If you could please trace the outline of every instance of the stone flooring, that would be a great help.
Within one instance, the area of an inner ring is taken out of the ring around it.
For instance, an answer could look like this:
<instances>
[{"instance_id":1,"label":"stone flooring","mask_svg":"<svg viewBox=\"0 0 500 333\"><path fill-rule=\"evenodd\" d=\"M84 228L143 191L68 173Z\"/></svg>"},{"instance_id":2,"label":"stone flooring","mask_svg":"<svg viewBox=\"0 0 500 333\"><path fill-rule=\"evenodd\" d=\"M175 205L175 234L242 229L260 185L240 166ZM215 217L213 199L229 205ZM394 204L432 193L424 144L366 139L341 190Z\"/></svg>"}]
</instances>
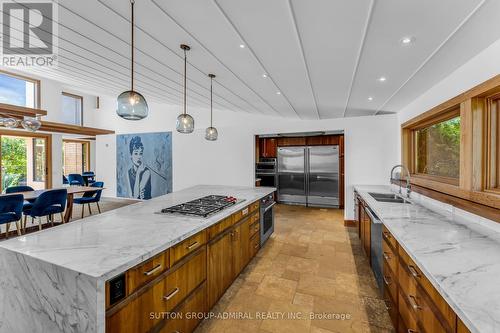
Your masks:
<instances>
[{"instance_id":1,"label":"stone flooring","mask_svg":"<svg viewBox=\"0 0 500 333\"><path fill-rule=\"evenodd\" d=\"M137 202L134 200L121 199L105 198L101 198L100 207L102 212L104 212L122 207ZM73 211L73 217L69 222L81 219L82 209L82 205L74 204ZM36 220L34 225L31 221L31 218L28 218L27 229L27 233L31 233L39 230ZM9 231L9 238L17 237L15 223L11 223ZM5 225L0 225L0 240L5 240ZM91 206L91 210L93 214L97 214L98 210L96 205L94 202ZM50 224L46 224L46 220L42 218L42 225L43 229L50 228L51 226ZM84 217L90 216L87 204L85 207ZM55 218L55 225L60 224L60 219L58 215Z\"/></svg>"},{"instance_id":2,"label":"stone flooring","mask_svg":"<svg viewBox=\"0 0 500 333\"><path fill-rule=\"evenodd\" d=\"M196 331L197 333L246 332L273 333L309 332L313 333L380 332L394 332L393 328L384 304L354 228L344 228L343 210L309 208L293 206L276 205L275 230L273 235L214 307L211 314L218 317L203 321Z\"/></svg>"}]
</instances>

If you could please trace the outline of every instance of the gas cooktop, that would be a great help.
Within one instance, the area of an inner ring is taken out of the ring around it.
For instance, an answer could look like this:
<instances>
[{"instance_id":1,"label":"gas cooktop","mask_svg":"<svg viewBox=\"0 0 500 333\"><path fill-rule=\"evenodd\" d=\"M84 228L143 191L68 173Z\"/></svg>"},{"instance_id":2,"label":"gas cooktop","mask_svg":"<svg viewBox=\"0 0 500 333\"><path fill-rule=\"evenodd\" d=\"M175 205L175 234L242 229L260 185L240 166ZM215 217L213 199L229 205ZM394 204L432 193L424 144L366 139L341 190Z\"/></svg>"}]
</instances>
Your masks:
<instances>
[{"instance_id":1,"label":"gas cooktop","mask_svg":"<svg viewBox=\"0 0 500 333\"><path fill-rule=\"evenodd\" d=\"M196 216L203 217L207 217L211 215L221 211L235 204L243 201L230 196L214 195L210 195L197 199L184 203L162 209L160 213L165 214L175 214Z\"/></svg>"}]
</instances>

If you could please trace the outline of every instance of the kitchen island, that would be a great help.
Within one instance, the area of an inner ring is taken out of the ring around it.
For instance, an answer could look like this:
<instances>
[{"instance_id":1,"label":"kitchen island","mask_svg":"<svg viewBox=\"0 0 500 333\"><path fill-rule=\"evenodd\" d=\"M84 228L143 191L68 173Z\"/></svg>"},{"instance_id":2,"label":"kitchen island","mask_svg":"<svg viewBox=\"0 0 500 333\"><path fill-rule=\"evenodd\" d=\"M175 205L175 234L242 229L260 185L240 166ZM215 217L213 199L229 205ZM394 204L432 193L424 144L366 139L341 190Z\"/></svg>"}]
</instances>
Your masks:
<instances>
[{"instance_id":1,"label":"kitchen island","mask_svg":"<svg viewBox=\"0 0 500 333\"><path fill-rule=\"evenodd\" d=\"M261 187L197 186L35 233L0 243L0 332L132 332L169 329L183 331L197 325L197 321L171 320L167 318L149 318L151 313L181 311L183 307L201 312L207 311L218 299L259 248L259 199L274 192L274 188ZM161 209L212 194L227 195L241 199L235 205L206 218L158 214Z\"/></svg>"},{"instance_id":2,"label":"kitchen island","mask_svg":"<svg viewBox=\"0 0 500 333\"><path fill-rule=\"evenodd\" d=\"M370 233L371 219L375 216L384 224L382 237L384 296L392 319L399 332L424 332L491 333L500 332L500 287L498 283L498 277L500 273L500 236L498 229L486 223L481 223L470 214L455 212L451 206L443 209L440 203L422 198L437 208L433 210L419 204L419 194L412 194L411 203L393 203L378 201L369 193L395 194L389 186L354 186L360 201L360 227ZM370 236L362 237L370 243ZM372 218L362 211L371 212Z\"/></svg>"}]
</instances>

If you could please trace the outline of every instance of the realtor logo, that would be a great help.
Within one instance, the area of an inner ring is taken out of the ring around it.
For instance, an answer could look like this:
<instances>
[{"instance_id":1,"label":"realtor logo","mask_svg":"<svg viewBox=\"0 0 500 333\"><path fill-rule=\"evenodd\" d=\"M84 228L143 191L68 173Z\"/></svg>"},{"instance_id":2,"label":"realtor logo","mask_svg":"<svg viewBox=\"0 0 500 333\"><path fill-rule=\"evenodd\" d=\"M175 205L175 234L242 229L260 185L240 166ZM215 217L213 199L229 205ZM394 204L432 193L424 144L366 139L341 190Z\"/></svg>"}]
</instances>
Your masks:
<instances>
[{"instance_id":1,"label":"realtor logo","mask_svg":"<svg viewBox=\"0 0 500 333\"><path fill-rule=\"evenodd\" d=\"M2 12L1 16L2 40L2 65L12 67L55 67L57 63L57 3L49 1L28 0L24 1L16 0L2 0L1 3Z\"/></svg>"}]
</instances>

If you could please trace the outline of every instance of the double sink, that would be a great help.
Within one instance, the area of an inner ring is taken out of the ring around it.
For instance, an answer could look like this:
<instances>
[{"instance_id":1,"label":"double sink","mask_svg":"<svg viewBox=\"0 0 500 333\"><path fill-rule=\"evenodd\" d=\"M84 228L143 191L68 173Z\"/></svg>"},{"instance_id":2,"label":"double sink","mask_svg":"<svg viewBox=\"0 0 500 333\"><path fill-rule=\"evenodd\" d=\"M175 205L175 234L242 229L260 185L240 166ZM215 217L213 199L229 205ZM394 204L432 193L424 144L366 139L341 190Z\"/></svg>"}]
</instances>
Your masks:
<instances>
[{"instance_id":1,"label":"double sink","mask_svg":"<svg viewBox=\"0 0 500 333\"><path fill-rule=\"evenodd\" d=\"M369 192L368 194L373 197L376 201L383 202L394 203L398 203L411 204L411 202L397 195L388 193L381 193Z\"/></svg>"}]
</instances>

